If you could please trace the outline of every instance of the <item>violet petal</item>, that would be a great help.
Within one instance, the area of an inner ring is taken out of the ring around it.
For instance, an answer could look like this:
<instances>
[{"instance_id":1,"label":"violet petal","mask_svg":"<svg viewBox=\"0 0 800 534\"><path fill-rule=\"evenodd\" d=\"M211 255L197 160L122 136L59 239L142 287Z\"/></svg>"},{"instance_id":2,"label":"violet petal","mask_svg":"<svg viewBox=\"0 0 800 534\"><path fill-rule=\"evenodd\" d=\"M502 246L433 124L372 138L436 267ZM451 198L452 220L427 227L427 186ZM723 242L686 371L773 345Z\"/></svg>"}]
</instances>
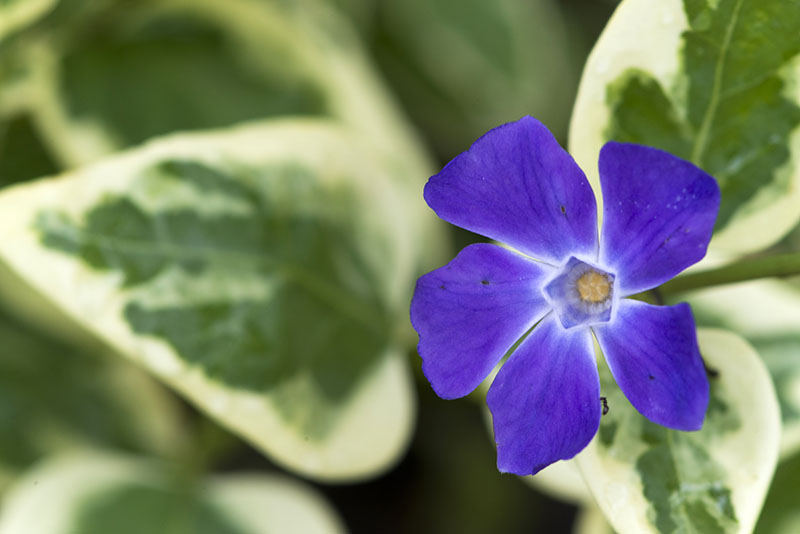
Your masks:
<instances>
[{"instance_id":1,"label":"violet petal","mask_svg":"<svg viewBox=\"0 0 800 534\"><path fill-rule=\"evenodd\" d=\"M600 262L614 270L617 277L617 291L620 296L626 296L655 287L670 279L689 266L703 258L710 240L720 201L720 191L714 178L692 164L661 150L633 144L609 142L600 151L599 168L604 202Z\"/></svg>"},{"instance_id":2,"label":"violet petal","mask_svg":"<svg viewBox=\"0 0 800 534\"><path fill-rule=\"evenodd\" d=\"M539 260L560 264L572 255L596 258L597 249L596 204L592 190L581 170L544 125L532 117L524 117L517 121L494 128L476 141L471 148L448 163L443 170L429 179L424 191L425 200L438 216L453 224L507 244Z\"/></svg>"},{"instance_id":3,"label":"violet petal","mask_svg":"<svg viewBox=\"0 0 800 534\"><path fill-rule=\"evenodd\" d=\"M653 422L679 430L697 430L701 428L709 399L709 384L697 343L695 323L689 305L684 303L673 306L655 306L635 300L624 299L618 302L616 315L611 322L595 325L593 329L613 376L623 392L637 410Z\"/></svg>"},{"instance_id":4,"label":"violet petal","mask_svg":"<svg viewBox=\"0 0 800 534\"><path fill-rule=\"evenodd\" d=\"M537 325L500 370L487 395L487 402L492 413L499 471L522 475L534 474L555 461L572 458L588 444L598 429L602 409L599 390L599 380L589 328L577 328L566 330L559 324L555 314L550 314Z\"/></svg>"},{"instance_id":5,"label":"violet petal","mask_svg":"<svg viewBox=\"0 0 800 534\"><path fill-rule=\"evenodd\" d=\"M541 290L542 282L552 274L551 268L498 246L489 244L474 244L465 248L449 264L423 276L418 280L411 306L411 321L420 338L418 350L423 360L423 371L437 394L446 399L458 398L472 392L486 377L511 346L549 310Z\"/></svg>"}]
</instances>

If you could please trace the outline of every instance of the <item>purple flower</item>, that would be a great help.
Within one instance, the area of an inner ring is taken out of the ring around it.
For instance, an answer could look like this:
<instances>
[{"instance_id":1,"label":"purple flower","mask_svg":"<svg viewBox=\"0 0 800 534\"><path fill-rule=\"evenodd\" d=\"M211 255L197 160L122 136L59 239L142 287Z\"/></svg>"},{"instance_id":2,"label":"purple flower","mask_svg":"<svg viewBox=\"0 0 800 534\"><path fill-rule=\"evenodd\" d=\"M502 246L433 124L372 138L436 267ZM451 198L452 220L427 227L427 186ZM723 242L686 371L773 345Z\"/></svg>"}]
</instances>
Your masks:
<instances>
[{"instance_id":1,"label":"purple flower","mask_svg":"<svg viewBox=\"0 0 800 534\"><path fill-rule=\"evenodd\" d=\"M599 167L604 203L602 232L598 241L596 199L581 169L542 124L529 116L489 131L428 181L424 191L425 201L443 220L511 246L513 250L490 244L474 244L464 248L452 262L419 278L411 305L411 321L420 338L418 350L423 360L423 371L437 394L446 400L461 397L473 391L512 347L519 342L491 385L486 400L493 416L499 471L531 475L557 460L571 458L587 445L598 430L601 414L600 387L592 340L595 335L614 378L634 407L652 422L680 430L700 430L708 402L709 386L698 348L694 321L688 303L661 307L625 298L662 284L705 256L721 197L715 180L697 167L666 152L639 145L609 142L600 151Z\"/></svg>"}]
</instances>

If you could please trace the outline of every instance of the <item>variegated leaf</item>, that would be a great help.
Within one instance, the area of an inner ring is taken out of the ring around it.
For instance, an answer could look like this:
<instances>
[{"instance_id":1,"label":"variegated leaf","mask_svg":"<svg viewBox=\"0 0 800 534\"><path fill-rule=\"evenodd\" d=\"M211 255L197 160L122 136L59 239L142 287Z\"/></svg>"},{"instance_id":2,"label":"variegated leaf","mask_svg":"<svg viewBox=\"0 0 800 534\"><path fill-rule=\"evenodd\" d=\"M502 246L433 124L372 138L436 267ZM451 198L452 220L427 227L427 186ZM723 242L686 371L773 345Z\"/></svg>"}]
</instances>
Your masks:
<instances>
[{"instance_id":1,"label":"variegated leaf","mask_svg":"<svg viewBox=\"0 0 800 534\"><path fill-rule=\"evenodd\" d=\"M623 0L587 60L570 126L570 152L597 184L597 155L605 140L625 141L660 147L695 163L717 178L722 192L722 202L712 249L737 253L757 251L779 240L800 220L800 84L795 83L800 73L800 1L791 0L666 0L656 3L646 0Z\"/></svg>"},{"instance_id":2,"label":"variegated leaf","mask_svg":"<svg viewBox=\"0 0 800 534\"><path fill-rule=\"evenodd\" d=\"M170 475L166 465L143 459L96 451L83 451L48 459L17 482L4 502L0 518L0 534L33 533L63 534L74 533L97 533L138 534L149 532L172 534L191 532L197 534L261 534L272 532L307 534L332 534L344 532L344 526L329 504L310 487L283 476L245 473L211 477L193 484Z\"/></svg>"},{"instance_id":3,"label":"variegated leaf","mask_svg":"<svg viewBox=\"0 0 800 534\"><path fill-rule=\"evenodd\" d=\"M79 324L164 380L206 412L281 463L307 475L327 479L351 479L370 476L389 466L405 448L413 421L411 378L400 347L408 346L407 301L420 264L424 263L423 234L436 234L432 218L403 183L407 170L404 162L382 156L362 137L334 124L309 121L256 125L224 132L168 138L63 177L11 188L0 195L0 225L5 229L0 258L18 276ZM14 298L19 284L6 284L7 298ZM22 308L29 299L17 298Z\"/></svg>"},{"instance_id":4,"label":"variegated leaf","mask_svg":"<svg viewBox=\"0 0 800 534\"><path fill-rule=\"evenodd\" d=\"M272 0L166 0L155 3L134 3L109 0L90 8L71 0L63 0L70 6L44 21L44 31L29 36L14 56L17 63L30 68L23 91L16 91L13 108L29 112L62 165L71 168L159 135L173 132L229 126L239 122L269 117L306 116L332 118L362 130L386 150L401 153L408 163L417 165L420 184L428 174L427 161L422 149L369 64L358 38L345 20L321 0L301 0L289 3Z\"/></svg>"},{"instance_id":5,"label":"variegated leaf","mask_svg":"<svg viewBox=\"0 0 800 534\"><path fill-rule=\"evenodd\" d=\"M747 533L753 531L777 461L780 435L780 412L769 374L755 351L740 337L722 330L702 329L698 333L701 352L710 371L711 397L703 428L696 432L674 431L648 421L634 409L615 385L606 367L601 367L601 390L608 400L609 412L602 420L598 434L588 447L577 456L577 462L592 493L603 512L616 531L644 533Z\"/></svg>"},{"instance_id":6,"label":"variegated leaf","mask_svg":"<svg viewBox=\"0 0 800 534\"><path fill-rule=\"evenodd\" d=\"M699 324L727 328L744 336L758 351L772 377L780 404L782 421L781 448L782 458L800 452L800 289L790 283L777 280L761 280L705 289L688 295Z\"/></svg>"}]
</instances>

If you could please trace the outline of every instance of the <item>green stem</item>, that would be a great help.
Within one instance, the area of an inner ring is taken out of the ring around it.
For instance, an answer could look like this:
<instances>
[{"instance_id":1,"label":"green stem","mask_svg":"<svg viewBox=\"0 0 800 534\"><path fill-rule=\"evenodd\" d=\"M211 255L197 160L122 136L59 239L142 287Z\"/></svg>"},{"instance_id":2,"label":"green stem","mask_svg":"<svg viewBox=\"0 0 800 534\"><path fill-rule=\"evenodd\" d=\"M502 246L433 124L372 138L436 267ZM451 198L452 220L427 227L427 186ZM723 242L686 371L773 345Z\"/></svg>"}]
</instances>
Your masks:
<instances>
[{"instance_id":1,"label":"green stem","mask_svg":"<svg viewBox=\"0 0 800 534\"><path fill-rule=\"evenodd\" d=\"M658 288L659 293L665 296L708 287L764 278L800 275L800 252L770 256L746 258L725 266L713 269L681 275L667 282Z\"/></svg>"}]
</instances>

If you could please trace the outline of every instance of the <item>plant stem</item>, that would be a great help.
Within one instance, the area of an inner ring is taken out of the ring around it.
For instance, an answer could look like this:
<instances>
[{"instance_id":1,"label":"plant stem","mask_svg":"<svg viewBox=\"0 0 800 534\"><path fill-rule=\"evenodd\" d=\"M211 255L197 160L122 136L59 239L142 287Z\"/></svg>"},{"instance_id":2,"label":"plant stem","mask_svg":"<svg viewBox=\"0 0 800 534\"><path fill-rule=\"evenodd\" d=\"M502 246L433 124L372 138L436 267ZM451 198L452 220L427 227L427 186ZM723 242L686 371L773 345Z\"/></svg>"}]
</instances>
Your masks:
<instances>
[{"instance_id":1,"label":"plant stem","mask_svg":"<svg viewBox=\"0 0 800 534\"><path fill-rule=\"evenodd\" d=\"M746 258L725 266L700 272L690 273L677 277L667 282L658 288L659 293L665 296L713 286L771 277L784 277L796 275L800 275L800 253L791 253L780 255Z\"/></svg>"}]
</instances>

